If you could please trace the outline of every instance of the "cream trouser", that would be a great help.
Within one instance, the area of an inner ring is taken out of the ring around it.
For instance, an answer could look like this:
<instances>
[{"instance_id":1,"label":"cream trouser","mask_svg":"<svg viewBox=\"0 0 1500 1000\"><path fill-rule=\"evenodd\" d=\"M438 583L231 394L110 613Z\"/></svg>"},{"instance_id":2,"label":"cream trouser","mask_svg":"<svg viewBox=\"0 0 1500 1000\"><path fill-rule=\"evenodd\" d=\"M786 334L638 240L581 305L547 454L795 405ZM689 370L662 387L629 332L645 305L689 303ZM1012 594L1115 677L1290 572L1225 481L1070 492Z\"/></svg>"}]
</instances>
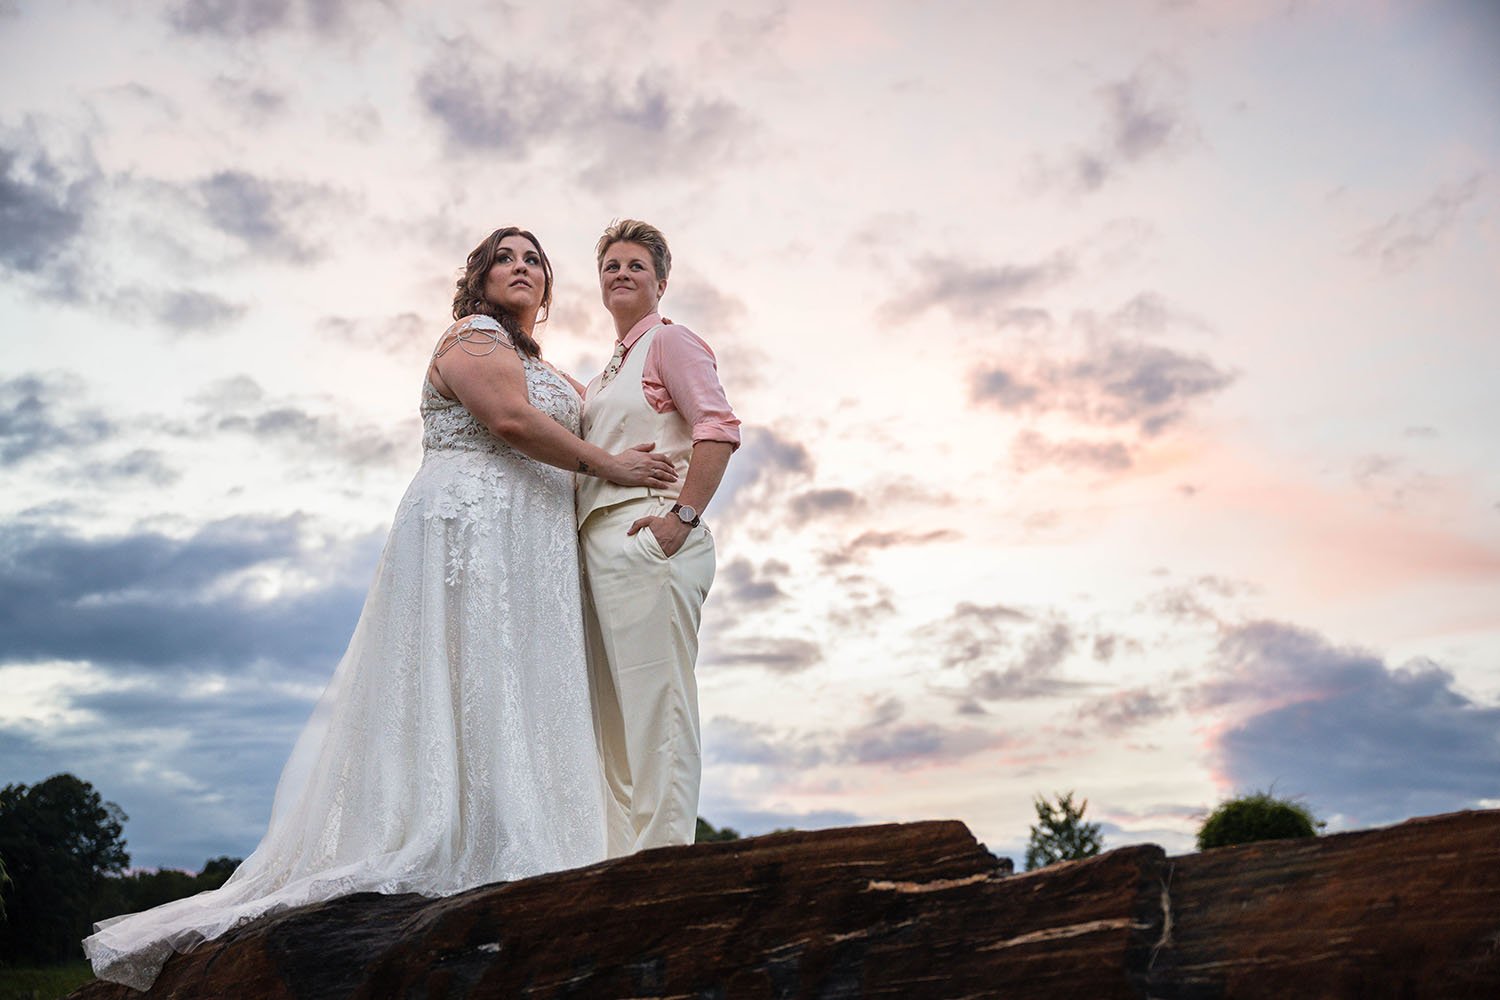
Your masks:
<instances>
[{"instance_id":1,"label":"cream trouser","mask_svg":"<svg viewBox=\"0 0 1500 1000\"><path fill-rule=\"evenodd\" d=\"M693 528L680 550L668 559L649 528L627 536L628 527L638 518L666 513L671 503L648 497L593 512L581 530L585 626L596 731L613 804L609 816L609 856L620 856L651 847L694 843L701 772L700 730L694 670L702 605L715 575L715 552L712 534L704 527Z\"/></svg>"}]
</instances>

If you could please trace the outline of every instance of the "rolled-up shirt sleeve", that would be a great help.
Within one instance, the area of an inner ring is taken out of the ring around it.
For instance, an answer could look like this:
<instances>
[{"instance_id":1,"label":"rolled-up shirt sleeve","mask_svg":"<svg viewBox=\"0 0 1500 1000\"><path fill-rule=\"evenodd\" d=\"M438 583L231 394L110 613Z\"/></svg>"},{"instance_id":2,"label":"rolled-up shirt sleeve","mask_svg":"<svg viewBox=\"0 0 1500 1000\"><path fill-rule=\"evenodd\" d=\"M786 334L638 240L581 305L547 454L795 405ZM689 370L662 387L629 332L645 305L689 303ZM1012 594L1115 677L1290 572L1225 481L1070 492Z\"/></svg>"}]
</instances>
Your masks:
<instances>
[{"instance_id":1,"label":"rolled-up shirt sleeve","mask_svg":"<svg viewBox=\"0 0 1500 1000\"><path fill-rule=\"evenodd\" d=\"M643 369L642 386L647 400L657 412L678 411L692 428L692 441L725 441L738 448L740 441L740 422L733 412L718 376L716 359L709 345L683 325L671 324L659 328L650 345Z\"/></svg>"}]
</instances>

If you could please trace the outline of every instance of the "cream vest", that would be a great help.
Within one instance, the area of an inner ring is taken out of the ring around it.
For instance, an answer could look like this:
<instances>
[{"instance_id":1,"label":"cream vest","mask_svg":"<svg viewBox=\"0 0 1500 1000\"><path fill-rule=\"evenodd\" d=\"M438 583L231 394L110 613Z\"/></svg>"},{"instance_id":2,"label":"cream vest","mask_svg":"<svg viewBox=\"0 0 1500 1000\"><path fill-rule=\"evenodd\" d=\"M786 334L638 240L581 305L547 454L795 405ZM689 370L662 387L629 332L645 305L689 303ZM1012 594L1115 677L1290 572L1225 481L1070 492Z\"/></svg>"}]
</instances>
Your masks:
<instances>
[{"instance_id":1,"label":"cream vest","mask_svg":"<svg viewBox=\"0 0 1500 1000\"><path fill-rule=\"evenodd\" d=\"M655 442L654 450L667 456L677 470L678 478L670 487L659 489L641 486L620 486L594 476L577 475L576 499L578 524L581 528L593 512L627 501L645 497L677 498L687 473L693 444L691 427L678 410L657 413L645 398L642 382L646 356L657 331L662 327L658 324L645 333L630 349L619 371L609 384L601 387L598 376L587 386L582 423L584 440L614 454L641 442Z\"/></svg>"}]
</instances>

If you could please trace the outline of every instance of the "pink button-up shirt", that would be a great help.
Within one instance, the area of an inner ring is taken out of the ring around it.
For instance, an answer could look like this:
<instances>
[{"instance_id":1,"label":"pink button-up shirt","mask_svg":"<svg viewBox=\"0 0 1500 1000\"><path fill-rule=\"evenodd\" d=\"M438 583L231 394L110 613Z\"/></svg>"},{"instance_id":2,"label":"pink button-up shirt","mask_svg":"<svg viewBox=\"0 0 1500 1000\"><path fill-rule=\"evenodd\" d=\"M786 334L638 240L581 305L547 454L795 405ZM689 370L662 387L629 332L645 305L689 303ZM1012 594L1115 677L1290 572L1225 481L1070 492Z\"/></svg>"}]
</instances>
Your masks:
<instances>
[{"instance_id":1,"label":"pink button-up shirt","mask_svg":"<svg viewBox=\"0 0 1500 1000\"><path fill-rule=\"evenodd\" d=\"M687 327L674 323L660 327L653 338L644 361L642 385L645 398L658 414L678 410L692 428L692 441L718 441L730 443L736 448L740 445L739 419L733 413L717 374L716 359L710 347ZM660 313L653 312L634 325L623 337L626 356L645 333L661 322Z\"/></svg>"}]
</instances>

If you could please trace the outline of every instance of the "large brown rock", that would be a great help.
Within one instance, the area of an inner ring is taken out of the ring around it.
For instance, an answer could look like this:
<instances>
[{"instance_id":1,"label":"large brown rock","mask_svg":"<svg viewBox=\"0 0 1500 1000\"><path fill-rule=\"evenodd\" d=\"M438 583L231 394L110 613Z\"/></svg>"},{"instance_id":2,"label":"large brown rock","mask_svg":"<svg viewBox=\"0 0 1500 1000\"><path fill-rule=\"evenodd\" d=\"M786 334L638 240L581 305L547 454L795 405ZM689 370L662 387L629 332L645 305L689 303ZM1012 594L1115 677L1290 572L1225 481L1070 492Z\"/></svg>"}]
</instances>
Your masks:
<instances>
[{"instance_id":1,"label":"large brown rock","mask_svg":"<svg viewBox=\"0 0 1500 1000\"><path fill-rule=\"evenodd\" d=\"M149 996L180 998L587 998L1114 997L1500 997L1500 811L1427 818L1385 829L1240 847L1169 859L1154 845L1123 848L1090 860L1012 876L958 822L933 822L800 833L653 851L584 869L482 888L444 899L358 895L264 919L170 961ZM73 994L79 1000L141 996L122 987L95 982Z\"/></svg>"},{"instance_id":2,"label":"large brown rock","mask_svg":"<svg viewBox=\"0 0 1500 1000\"><path fill-rule=\"evenodd\" d=\"M1148 972L1152 996L1161 998L1282 997L1500 998L1500 811L1489 810L1415 819L1393 827L1307 839L1264 842L1167 859L1164 878L1172 931Z\"/></svg>"}]
</instances>

